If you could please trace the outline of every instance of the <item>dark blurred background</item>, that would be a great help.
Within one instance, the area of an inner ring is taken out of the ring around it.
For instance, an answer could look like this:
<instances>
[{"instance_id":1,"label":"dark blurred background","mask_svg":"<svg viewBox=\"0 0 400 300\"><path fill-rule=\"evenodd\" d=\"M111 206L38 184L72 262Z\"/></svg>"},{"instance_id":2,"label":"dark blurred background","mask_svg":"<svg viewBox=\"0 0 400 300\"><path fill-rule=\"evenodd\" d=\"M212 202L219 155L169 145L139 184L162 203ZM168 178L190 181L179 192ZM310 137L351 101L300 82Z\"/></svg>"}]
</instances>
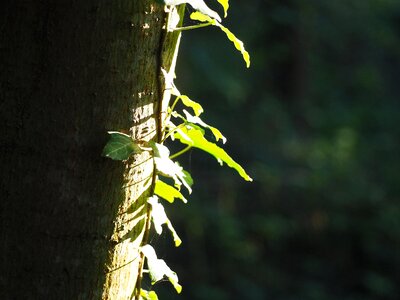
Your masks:
<instances>
[{"instance_id":1,"label":"dark blurred background","mask_svg":"<svg viewBox=\"0 0 400 300\"><path fill-rule=\"evenodd\" d=\"M168 235L152 238L161 255L179 275L184 288L182 295L176 295L168 283L161 283L156 286L161 299L221 300L244 299L248 300L269 299L273 300L308 299L324 300L337 299L351 300L400 299L400 89L400 0L260 0L232 1L228 18L222 22L243 41L252 58L251 68L247 70L241 56L218 28L204 28L184 33L178 65L176 82L181 92L202 103L205 109L203 119L219 128L228 139L225 149L255 178L253 183L244 182L232 169L220 167L212 157L195 150L181 157L180 161L192 174L195 180L194 192L187 205L179 204L166 208L183 241L182 247L175 249ZM216 3L213 7L221 11Z\"/></svg>"}]
</instances>

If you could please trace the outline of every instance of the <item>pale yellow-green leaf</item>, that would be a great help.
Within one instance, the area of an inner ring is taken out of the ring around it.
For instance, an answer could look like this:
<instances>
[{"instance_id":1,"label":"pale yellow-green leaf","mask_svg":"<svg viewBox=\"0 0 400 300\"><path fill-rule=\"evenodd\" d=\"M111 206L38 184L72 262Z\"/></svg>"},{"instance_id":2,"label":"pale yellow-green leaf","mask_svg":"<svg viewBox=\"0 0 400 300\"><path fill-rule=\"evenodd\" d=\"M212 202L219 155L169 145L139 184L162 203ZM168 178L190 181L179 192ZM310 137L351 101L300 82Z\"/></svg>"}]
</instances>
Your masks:
<instances>
[{"instance_id":1,"label":"pale yellow-green leaf","mask_svg":"<svg viewBox=\"0 0 400 300\"><path fill-rule=\"evenodd\" d=\"M215 20L206 15L203 14L199 12L195 12L190 15L190 19L196 20L202 22L207 22L215 26L218 26L226 35L230 41L232 41L236 49L240 51L248 69L250 66L250 56L248 52L245 49L242 41L239 40L229 29L225 27Z\"/></svg>"},{"instance_id":2,"label":"pale yellow-green leaf","mask_svg":"<svg viewBox=\"0 0 400 300\"><path fill-rule=\"evenodd\" d=\"M147 259L147 263L152 283L153 284L161 280L166 276L173 285L177 292L180 293L182 290L182 286L178 282L178 278L177 274L168 267L164 260L158 259L154 249L151 245L146 245L141 248L141 252L145 255Z\"/></svg>"},{"instance_id":3,"label":"pale yellow-green leaf","mask_svg":"<svg viewBox=\"0 0 400 300\"><path fill-rule=\"evenodd\" d=\"M168 177L173 179L175 187L180 191L180 188L183 183L190 195L192 191L191 186L193 182L190 177L187 176L187 172L184 172L183 168L176 162L172 161L169 157L170 153L168 148L162 144L151 142L153 143L149 143L154 152L154 160L157 173L163 176Z\"/></svg>"},{"instance_id":4,"label":"pale yellow-green leaf","mask_svg":"<svg viewBox=\"0 0 400 300\"><path fill-rule=\"evenodd\" d=\"M184 114L185 112L186 120L191 123L197 124L205 128L206 128L210 129L214 136L216 140L217 141L219 141L221 139L223 143L226 143L227 140L218 129L205 123L201 118L197 116L193 116L185 110L183 110Z\"/></svg>"},{"instance_id":5,"label":"pale yellow-green leaf","mask_svg":"<svg viewBox=\"0 0 400 300\"><path fill-rule=\"evenodd\" d=\"M187 201L185 198L178 190L171 186L160 180L157 180L155 186L155 194L171 203L173 203L175 198L179 198L180 199L185 203L187 203Z\"/></svg>"},{"instance_id":6,"label":"pale yellow-green leaf","mask_svg":"<svg viewBox=\"0 0 400 300\"><path fill-rule=\"evenodd\" d=\"M149 272L151 278L152 284L154 284L159 281L163 279L167 272L169 272L169 268L164 260L160 259L150 260L148 259L147 261Z\"/></svg>"},{"instance_id":7,"label":"pale yellow-green leaf","mask_svg":"<svg viewBox=\"0 0 400 300\"><path fill-rule=\"evenodd\" d=\"M215 25L217 21L206 15L201 13L198 11L191 13L190 18L193 20L203 22L208 22L214 25Z\"/></svg>"},{"instance_id":8,"label":"pale yellow-green leaf","mask_svg":"<svg viewBox=\"0 0 400 300\"><path fill-rule=\"evenodd\" d=\"M147 300L158 300L158 298L157 294L153 291L149 291L141 289L140 291L140 295L142 299Z\"/></svg>"},{"instance_id":9,"label":"pale yellow-green leaf","mask_svg":"<svg viewBox=\"0 0 400 300\"><path fill-rule=\"evenodd\" d=\"M252 179L240 165L236 162L221 148L215 144L209 141L204 137L204 133L199 127L187 125L187 126L181 129L181 130L186 136L190 138L190 141L180 135L180 132L175 132L175 137L183 143L200 149L211 154L220 162L224 162L230 167L236 170L242 178L243 177L246 181L252 181Z\"/></svg>"},{"instance_id":10,"label":"pale yellow-green leaf","mask_svg":"<svg viewBox=\"0 0 400 300\"><path fill-rule=\"evenodd\" d=\"M158 300L158 297L156 293L154 292L156 291L149 291L148 296L149 294L149 300Z\"/></svg>"},{"instance_id":11,"label":"pale yellow-green leaf","mask_svg":"<svg viewBox=\"0 0 400 300\"><path fill-rule=\"evenodd\" d=\"M158 197L155 195L151 197L146 201L152 206L151 215L155 230L160 236L162 233L162 224L166 223L168 219L165 212L164 208L158 201Z\"/></svg>"},{"instance_id":12,"label":"pale yellow-green leaf","mask_svg":"<svg viewBox=\"0 0 400 300\"><path fill-rule=\"evenodd\" d=\"M165 157L169 157L170 153L169 149L165 146L161 144L153 142L149 142L150 147L152 148L154 152L154 156L157 157L163 158Z\"/></svg>"},{"instance_id":13,"label":"pale yellow-green leaf","mask_svg":"<svg viewBox=\"0 0 400 300\"><path fill-rule=\"evenodd\" d=\"M140 248L141 252L145 255L148 260L153 260L157 259L157 257L156 253L154 249L151 245L145 245Z\"/></svg>"},{"instance_id":14,"label":"pale yellow-green leaf","mask_svg":"<svg viewBox=\"0 0 400 300\"><path fill-rule=\"evenodd\" d=\"M180 294L182 290L182 287L175 278L171 277L168 277L169 280L173 285L178 294Z\"/></svg>"},{"instance_id":15,"label":"pale yellow-green leaf","mask_svg":"<svg viewBox=\"0 0 400 300\"><path fill-rule=\"evenodd\" d=\"M164 158L154 157L155 164L156 168L158 174L163 176L172 178L174 181L174 185L179 191L180 189L181 183L177 174L178 173L182 172L181 167L170 159L168 158Z\"/></svg>"},{"instance_id":16,"label":"pale yellow-green leaf","mask_svg":"<svg viewBox=\"0 0 400 300\"><path fill-rule=\"evenodd\" d=\"M249 53L245 50L243 42L238 39L229 29L220 24L217 24L217 26L221 28L221 29L227 36L229 40L233 42L236 48L236 49L240 51L246 64L247 68L251 67L250 66L250 58Z\"/></svg>"},{"instance_id":17,"label":"pale yellow-green leaf","mask_svg":"<svg viewBox=\"0 0 400 300\"><path fill-rule=\"evenodd\" d=\"M181 95L180 98L184 105L188 107L192 108L196 116L198 116L204 111L201 105L198 103L192 100L187 96L185 95Z\"/></svg>"},{"instance_id":18,"label":"pale yellow-green leaf","mask_svg":"<svg viewBox=\"0 0 400 300\"><path fill-rule=\"evenodd\" d=\"M226 19L227 15L227 12L229 8L229 0L217 0L222 6L224 10L224 16Z\"/></svg>"},{"instance_id":19,"label":"pale yellow-green leaf","mask_svg":"<svg viewBox=\"0 0 400 300\"><path fill-rule=\"evenodd\" d=\"M167 177L172 178L174 181L174 185L180 192L180 188L182 183L191 195L192 190L191 187L191 182L187 180L187 175L184 171L182 167L176 162L172 161L169 157L154 157L155 164L157 172L161 175Z\"/></svg>"},{"instance_id":20,"label":"pale yellow-green leaf","mask_svg":"<svg viewBox=\"0 0 400 300\"><path fill-rule=\"evenodd\" d=\"M220 138L224 144L227 140L217 128L211 126L207 127L211 130L217 141L219 141Z\"/></svg>"},{"instance_id":21,"label":"pale yellow-green leaf","mask_svg":"<svg viewBox=\"0 0 400 300\"><path fill-rule=\"evenodd\" d=\"M173 235L174 243L175 243L175 247L179 247L182 243L182 241L178 235L176 233L174 229L172 232L172 229L170 229ZM180 293L180 291L177 292Z\"/></svg>"},{"instance_id":22,"label":"pale yellow-green leaf","mask_svg":"<svg viewBox=\"0 0 400 300\"><path fill-rule=\"evenodd\" d=\"M162 225L165 223L173 236L174 242L176 247L180 246L182 242L171 223L167 216L165 212L165 210L162 204L158 202L158 197L156 196L152 196L146 201L152 206L151 215L156 232L160 235L162 232Z\"/></svg>"},{"instance_id":23,"label":"pale yellow-green leaf","mask_svg":"<svg viewBox=\"0 0 400 300\"><path fill-rule=\"evenodd\" d=\"M188 137L184 131L180 128L178 128L175 130L178 135L179 133L179 135L181 138L186 140L187 142L185 143L190 145L191 141L190 137ZM171 138L174 138L175 136L176 135L171 135Z\"/></svg>"},{"instance_id":24,"label":"pale yellow-green leaf","mask_svg":"<svg viewBox=\"0 0 400 300\"><path fill-rule=\"evenodd\" d=\"M174 228L169 220L169 218L166 223L168 228L173 236L174 241L175 245L175 247L179 247L182 243L182 241L176 232Z\"/></svg>"}]
</instances>

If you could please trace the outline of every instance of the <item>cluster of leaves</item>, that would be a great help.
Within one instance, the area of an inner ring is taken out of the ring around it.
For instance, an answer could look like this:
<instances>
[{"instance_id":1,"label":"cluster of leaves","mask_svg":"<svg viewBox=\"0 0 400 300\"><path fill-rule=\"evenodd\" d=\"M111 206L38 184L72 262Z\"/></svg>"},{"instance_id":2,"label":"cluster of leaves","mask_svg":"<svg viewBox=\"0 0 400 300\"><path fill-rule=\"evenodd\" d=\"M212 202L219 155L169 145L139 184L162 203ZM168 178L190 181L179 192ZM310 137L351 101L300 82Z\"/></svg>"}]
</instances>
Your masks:
<instances>
[{"instance_id":1,"label":"cluster of leaves","mask_svg":"<svg viewBox=\"0 0 400 300\"><path fill-rule=\"evenodd\" d=\"M172 204L176 198L187 204L187 200L180 188L184 186L188 194L192 193L193 180L189 172L183 169L174 159L193 147L206 152L215 157L221 165L225 164L237 171L240 176L247 181L252 181L251 177L245 171L226 151L216 143L220 142L225 143L226 139L219 130L203 121L200 117L204 110L200 104L192 100L186 95L182 95L173 83L173 79L166 71L162 70L165 77L165 81L171 88L174 101L169 107L162 131L163 140L159 143L153 141L147 142L133 140L131 136L120 132L109 131L110 138L103 151L103 156L116 160L126 160L133 154L148 151L152 151L156 175L153 193L147 200L151 217L156 233L161 235L164 223L171 233L176 247L178 247L182 242L171 223L159 198L161 198ZM170 269L164 260L158 258L154 249L151 245L147 244L141 247L141 251L146 259L152 285L167 277L179 294L182 289L178 281L178 275ZM190 29L213 25L219 27L234 44L237 49L241 52L248 68L250 64L250 58L241 41L228 29L219 23L219 15L210 10L211 14L207 15L198 11L192 13L190 19L203 22L196 26L189 26ZM168 139L179 142L185 145L184 149L171 155L170 151L163 143ZM136 289L140 289L140 298L150 300L159 299L155 291L146 291L137 286ZM217 0L223 6L225 18L229 7L228 0ZM186 107L180 113L175 109L179 101ZM209 141L205 135L208 130L216 141ZM190 3L195 9L198 4L190 1L181 1L178 3ZM178 28L175 30L185 30L185 28ZM172 5L166 1L165 5Z\"/></svg>"},{"instance_id":2,"label":"cluster of leaves","mask_svg":"<svg viewBox=\"0 0 400 300\"><path fill-rule=\"evenodd\" d=\"M180 66L192 70L191 76L179 77L179 84L195 99L201 99L207 113L212 110L212 122L222 129L236 158L247 166L252 175L258 179L250 187L237 181L224 168L217 169L205 160L191 160L191 170L196 176L196 188L189 205L172 211L170 217L184 242L190 236L190 245L185 252L188 262L179 274L181 282L190 280L191 284L185 288L185 298L194 300L259 299L356 300L398 299L400 294L399 276L400 272L400 155L400 130L398 114L400 107L397 70L400 70L400 28L398 24L400 13L400 1L321 1L317 0L281 1L254 0L250 2L236 1L228 17L241 20L233 24L231 29L247 39L245 45L252 50L252 64L256 67L244 77L236 72L237 62L226 41L212 40L213 50L202 50L202 45L211 43L206 31L198 30L190 41L182 40ZM172 264L180 261L180 254L166 249L164 254ZM162 298L172 299L167 290L158 292ZM237 127L237 120L243 119L244 111L246 120ZM215 62L225 60L224 66ZM229 115L224 114L229 104ZM247 147L244 139L252 143ZM215 183L204 185L211 180Z\"/></svg>"},{"instance_id":3,"label":"cluster of leaves","mask_svg":"<svg viewBox=\"0 0 400 300\"><path fill-rule=\"evenodd\" d=\"M127 160L132 154L152 150L155 168L157 175L153 194L147 201L151 208L151 217L156 233L161 235L164 223L173 236L176 248L182 243L165 212L163 205L159 200L161 198L172 204L176 198L187 204L187 200L180 190L183 185L190 195L192 191L193 180L189 172L185 171L180 164L172 159L182 154L193 147L204 151L215 157L221 165L226 164L237 171L239 175L247 181L252 181L251 177L245 171L225 150L205 137L206 129L212 133L216 141L226 142L226 139L218 129L205 123L199 116L204 111L200 104L192 100L187 95L182 95L175 89L176 98L173 105L169 109L168 119L164 131L166 137L163 142L168 138L179 141L186 146L183 150L171 155L169 149L164 145L156 142L140 143L135 142L129 135L120 132L110 131L110 138L103 151L103 155L114 160ZM179 284L177 275L167 265L164 260L158 259L152 246L144 245L141 250L146 257L150 275L153 284L166 277L173 285L179 294L182 288ZM193 110L194 116L183 108L183 115L172 109L180 100L185 106ZM157 299L155 293L142 290L141 295L144 299ZM171 185L161 178L173 180L173 185Z\"/></svg>"}]
</instances>

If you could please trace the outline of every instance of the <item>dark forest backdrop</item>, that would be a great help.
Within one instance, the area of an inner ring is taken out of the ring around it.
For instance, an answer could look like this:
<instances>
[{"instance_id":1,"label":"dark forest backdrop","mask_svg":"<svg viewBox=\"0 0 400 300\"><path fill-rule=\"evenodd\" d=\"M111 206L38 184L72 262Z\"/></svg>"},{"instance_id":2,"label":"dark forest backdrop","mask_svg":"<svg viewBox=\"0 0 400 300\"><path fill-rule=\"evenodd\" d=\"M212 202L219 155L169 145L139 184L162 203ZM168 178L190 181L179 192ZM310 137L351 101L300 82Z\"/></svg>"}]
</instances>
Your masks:
<instances>
[{"instance_id":1,"label":"dark forest backdrop","mask_svg":"<svg viewBox=\"0 0 400 300\"><path fill-rule=\"evenodd\" d=\"M172 249L170 241L154 237L153 241L180 276L184 289L182 296L175 295L168 284L159 284L161 299L222 300L294 299L347 300L400 299L400 99L400 0L266 0L232 1L229 18L223 22L243 40L252 57L252 67L247 71L240 56L217 28L206 28L184 33L177 73L177 84L180 90L203 104L205 111L204 119L222 130L228 139L227 148L234 158L245 166L254 179L254 183L246 183L228 168L222 168L212 159L195 150L182 158L185 167L191 171L195 179L194 193L189 203L169 212L184 242L180 248Z\"/></svg>"}]
</instances>

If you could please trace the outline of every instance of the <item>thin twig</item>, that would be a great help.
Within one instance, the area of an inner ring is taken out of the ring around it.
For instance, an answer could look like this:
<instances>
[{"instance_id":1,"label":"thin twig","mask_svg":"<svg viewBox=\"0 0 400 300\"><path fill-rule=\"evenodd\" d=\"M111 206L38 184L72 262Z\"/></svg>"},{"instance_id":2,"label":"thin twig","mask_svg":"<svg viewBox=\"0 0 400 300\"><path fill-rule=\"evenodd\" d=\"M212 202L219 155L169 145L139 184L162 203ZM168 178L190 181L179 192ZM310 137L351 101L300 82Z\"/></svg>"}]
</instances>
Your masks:
<instances>
[{"instance_id":1,"label":"thin twig","mask_svg":"<svg viewBox=\"0 0 400 300\"><path fill-rule=\"evenodd\" d=\"M203 27L207 27L208 26L213 25L213 23L202 23L200 24L190 26L182 27L176 27L176 28L172 30L175 31L180 31L191 30Z\"/></svg>"},{"instance_id":2,"label":"thin twig","mask_svg":"<svg viewBox=\"0 0 400 300\"><path fill-rule=\"evenodd\" d=\"M173 159L183 154L192 148L192 147L193 146L189 145L180 151L174 154L169 157L171 159Z\"/></svg>"}]
</instances>

